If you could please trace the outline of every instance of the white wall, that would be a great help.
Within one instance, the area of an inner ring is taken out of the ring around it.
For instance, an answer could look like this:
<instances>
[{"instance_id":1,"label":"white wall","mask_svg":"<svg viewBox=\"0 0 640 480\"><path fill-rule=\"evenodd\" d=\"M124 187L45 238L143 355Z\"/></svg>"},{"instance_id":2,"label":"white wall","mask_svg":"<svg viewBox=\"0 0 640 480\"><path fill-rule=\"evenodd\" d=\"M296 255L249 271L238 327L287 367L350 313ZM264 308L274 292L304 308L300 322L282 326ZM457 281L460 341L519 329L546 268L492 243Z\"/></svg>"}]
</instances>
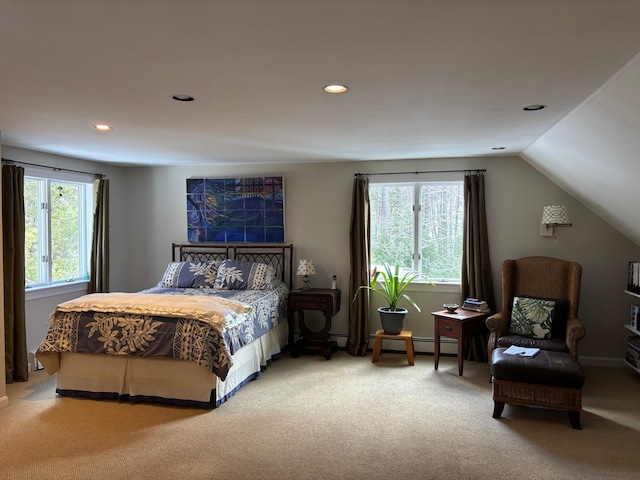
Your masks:
<instances>
[{"instance_id":1,"label":"white wall","mask_svg":"<svg viewBox=\"0 0 640 480\"><path fill-rule=\"evenodd\" d=\"M622 325L628 321L629 300L622 292L625 287L627 260L640 258L638 247L583 205L518 157L492 157L488 158L440 159L405 161L345 162L314 164L293 164L238 166L200 166L131 168L127 177L129 195L127 241L129 245L129 286L136 291L157 284L170 258L170 243L186 241L186 178L267 175L283 174L285 178L286 240L295 245L296 259L307 257L313 259L318 273L313 279L314 286L328 286L334 273L343 292L341 310L334 320L332 331L342 335L342 344L347 330L348 310L349 228L353 179L356 172L372 173L379 172L486 168L487 207L494 280L498 303L500 299L500 266L503 259L534 255L547 255L580 262L584 268L580 313L588 332L580 347L581 356L623 358L626 347L626 334ZM411 310L406 325L419 337L433 338L433 321L428 312L440 309L443 302L459 300L458 293L427 293L411 292L423 309L422 315ZM538 235L542 206L552 204L567 205L574 227L557 230L556 240ZM376 312L372 308L371 332L380 327Z\"/></svg>"},{"instance_id":2,"label":"white wall","mask_svg":"<svg viewBox=\"0 0 640 480\"><path fill-rule=\"evenodd\" d=\"M175 167L119 167L7 147L3 147L4 157L21 161L106 173L110 179L111 201L111 291L135 291L156 285L171 258L170 243L186 241L186 179L192 177L218 177L264 175L283 175L285 180L286 229L287 241L295 244L296 258L308 257L313 259L318 273L312 280L315 286L329 286L332 275L336 275L343 294L341 310L334 320L332 329L340 343L344 345L348 322L349 228L353 179L355 173L486 168L487 206L496 300L500 302L500 264L504 259L532 255L546 255L579 261L583 266L583 290L580 313L588 332L580 347L582 356L620 358L624 356L627 335L622 325L628 322L629 298L624 294L627 260L640 258L638 247L583 205L518 157L503 157L401 161L353 162L210 167L203 166ZM429 286L426 292L411 292L422 308L421 314L411 310L406 323L416 336L429 339L433 338L433 320L429 312L441 309L441 303L459 300L458 292L436 292ZM73 297L68 295L27 302L28 349L36 349L46 330L46 319L57 303ZM557 230L557 239L539 236L539 224L542 207L549 204L567 204L574 227ZM372 309L371 332L379 327L375 302ZM432 352L432 344L422 343L417 348Z\"/></svg>"}]
</instances>

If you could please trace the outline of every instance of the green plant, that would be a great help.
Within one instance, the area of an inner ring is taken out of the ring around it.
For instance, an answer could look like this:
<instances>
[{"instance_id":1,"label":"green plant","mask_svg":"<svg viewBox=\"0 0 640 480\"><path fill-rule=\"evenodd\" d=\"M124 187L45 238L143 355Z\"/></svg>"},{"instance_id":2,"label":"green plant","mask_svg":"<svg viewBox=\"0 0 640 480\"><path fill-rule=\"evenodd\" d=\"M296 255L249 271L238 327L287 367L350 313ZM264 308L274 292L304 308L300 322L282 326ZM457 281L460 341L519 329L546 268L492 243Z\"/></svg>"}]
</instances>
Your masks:
<instances>
[{"instance_id":1,"label":"green plant","mask_svg":"<svg viewBox=\"0 0 640 480\"><path fill-rule=\"evenodd\" d=\"M420 312L420 308L413 299L403 292L411 282L419 276L411 272L407 272L401 278L399 274L400 267L397 263L392 268L388 263L384 263L384 270L375 272L370 286L366 285L362 285L357 289L353 299L354 301L361 289L367 289L374 293L383 297L389 305L389 311L396 311L400 300L405 299L415 307Z\"/></svg>"}]
</instances>

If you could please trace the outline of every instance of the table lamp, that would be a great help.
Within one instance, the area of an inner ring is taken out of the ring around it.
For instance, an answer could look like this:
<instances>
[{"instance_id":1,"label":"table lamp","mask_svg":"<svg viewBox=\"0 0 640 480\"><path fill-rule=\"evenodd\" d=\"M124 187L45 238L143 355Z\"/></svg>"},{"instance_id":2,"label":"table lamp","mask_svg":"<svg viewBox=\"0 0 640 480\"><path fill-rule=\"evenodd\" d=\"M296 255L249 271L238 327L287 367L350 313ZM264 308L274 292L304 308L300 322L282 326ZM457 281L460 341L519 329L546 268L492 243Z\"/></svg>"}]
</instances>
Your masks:
<instances>
[{"instance_id":1,"label":"table lamp","mask_svg":"<svg viewBox=\"0 0 640 480\"><path fill-rule=\"evenodd\" d=\"M298 266L297 270L296 275L303 276L303 285L300 290L307 290L311 288L309 282L309 275L315 275L316 273L312 260L308 259L301 259Z\"/></svg>"}]
</instances>

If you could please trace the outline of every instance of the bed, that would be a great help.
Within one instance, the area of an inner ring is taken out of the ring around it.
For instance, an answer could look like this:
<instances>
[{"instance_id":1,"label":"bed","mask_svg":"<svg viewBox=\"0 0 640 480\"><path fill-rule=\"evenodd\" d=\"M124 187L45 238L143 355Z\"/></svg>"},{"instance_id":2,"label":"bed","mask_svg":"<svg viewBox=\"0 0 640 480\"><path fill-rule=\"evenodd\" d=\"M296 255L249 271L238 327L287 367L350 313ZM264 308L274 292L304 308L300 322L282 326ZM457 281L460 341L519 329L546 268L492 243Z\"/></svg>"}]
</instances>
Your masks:
<instances>
[{"instance_id":1,"label":"bed","mask_svg":"<svg viewBox=\"0 0 640 480\"><path fill-rule=\"evenodd\" d=\"M56 374L56 392L61 396L115 399L134 403L140 401L210 409L220 406L248 382L258 377L274 359L279 357L288 340L287 303L292 280L293 246L288 244L173 244L172 259L156 287L134 293L89 294L60 304L51 315L49 329L35 355L49 375Z\"/></svg>"}]
</instances>

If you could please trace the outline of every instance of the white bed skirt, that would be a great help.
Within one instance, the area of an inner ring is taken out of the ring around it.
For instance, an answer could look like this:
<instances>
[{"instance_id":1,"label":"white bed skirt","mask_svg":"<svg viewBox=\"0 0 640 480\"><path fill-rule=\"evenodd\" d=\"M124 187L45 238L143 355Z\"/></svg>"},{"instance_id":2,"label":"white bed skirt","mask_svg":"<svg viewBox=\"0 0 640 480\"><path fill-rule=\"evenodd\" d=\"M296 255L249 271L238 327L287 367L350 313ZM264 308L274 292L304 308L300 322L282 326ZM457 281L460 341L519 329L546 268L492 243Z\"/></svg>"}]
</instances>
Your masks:
<instances>
[{"instance_id":1,"label":"white bed skirt","mask_svg":"<svg viewBox=\"0 0 640 480\"><path fill-rule=\"evenodd\" d=\"M283 321L276 327L236 352L232 357L233 364L224 382L203 367L191 362L159 357L114 356L99 354L65 352L60 354L60 367L57 373L57 392L63 396L77 396L95 398L110 398L135 402L142 401L207 408L215 408L224 402L246 383L256 378L269 363L280 355L283 346L287 344L288 328L287 322Z\"/></svg>"}]
</instances>

